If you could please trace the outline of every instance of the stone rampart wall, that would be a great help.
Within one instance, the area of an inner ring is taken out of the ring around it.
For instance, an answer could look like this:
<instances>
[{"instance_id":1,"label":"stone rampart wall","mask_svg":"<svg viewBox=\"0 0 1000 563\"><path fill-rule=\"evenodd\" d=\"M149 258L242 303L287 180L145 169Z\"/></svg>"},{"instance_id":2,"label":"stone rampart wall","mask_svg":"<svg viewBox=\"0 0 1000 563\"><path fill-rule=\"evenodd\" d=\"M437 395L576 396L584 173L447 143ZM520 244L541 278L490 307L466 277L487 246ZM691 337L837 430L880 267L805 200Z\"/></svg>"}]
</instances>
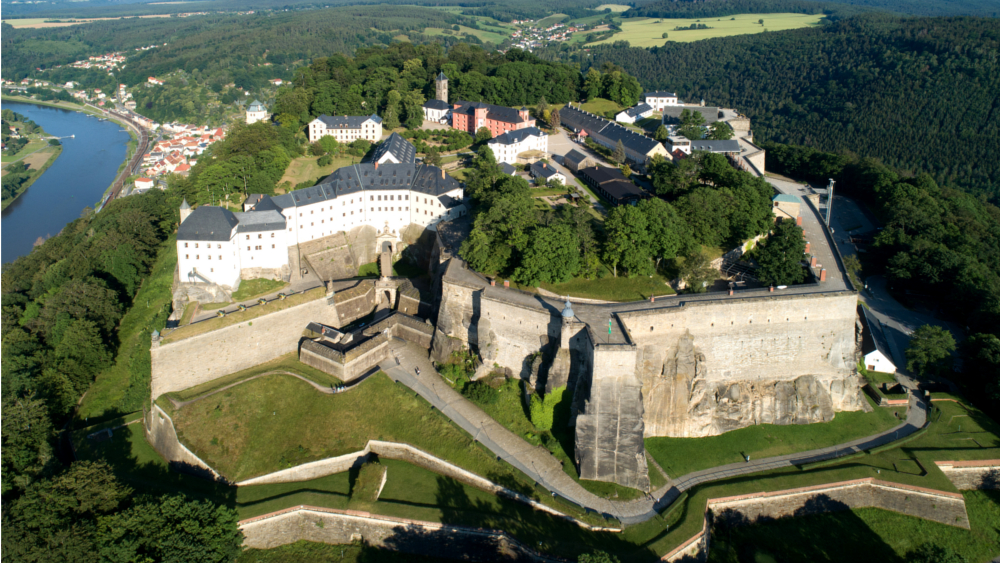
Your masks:
<instances>
[{"instance_id":1,"label":"stone rampart wall","mask_svg":"<svg viewBox=\"0 0 1000 563\"><path fill-rule=\"evenodd\" d=\"M345 353L327 347L322 344L309 340L303 342L299 356L300 362L330 374L344 382L349 382L361 376L390 356L389 337L383 334L379 334Z\"/></svg>"},{"instance_id":2,"label":"stone rampart wall","mask_svg":"<svg viewBox=\"0 0 1000 563\"><path fill-rule=\"evenodd\" d=\"M406 553L435 557L442 555L457 559L488 562L497 561L527 562L532 561L560 561L537 554L504 532L455 526L375 515L364 512L339 510L307 506L299 506L283 511L242 521L239 525L245 536L244 546L248 548L269 549L302 540L332 544L347 544L358 541L374 546Z\"/></svg>"},{"instance_id":3,"label":"stone rampart wall","mask_svg":"<svg viewBox=\"0 0 1000 563\"><path fill-rule=\"evenodd\" d=\"M961 490L1000 489L1000 460L957 461L936 461L935 463L955 486Z\"/></svg>"},{"instance_id":4,"label":"stone rampart wall","mask_svg":"<svg viewBox=\"0 0 1000 563\"><path fill-rule=\"evenodd\" d=\"M513 376L527 379L531 371L529 356L539 351L551 342L559 345L562 329L561 318L550 311L525 307L503 299L499 291L486 291L481 297L481 314L478 327L479 348L485 365L497 364L508 369Z\"/></svg>"},{"instance_id":5,"label":"stone rampart wall","mask_svg":"<svg viewBox=\"0 0 1000 563\"><path fill-rule=\"evenodd\" d=\"M832 420L837 411L862 409L861 382L854 370L856 295L849 292L823 294L777 295L765 298L683 302L678 306L623 313L619 316L641 352L639 371L643 384L647 436L692 437L714 435L753 424L799 424Z\"/></svg>"},{"instance_id":6,"label":"stone rampart wall","mask_svg":"<svg viewBox=\"0 0 1000 563\"><path fill-rule=\"evenodd\" d=\"M959 494L887 482L871 478L819 485L810 487L711 499L707 501L705 523L702 530L662 557L660 561L705 561L710 542L709 519L713 520L716 526L735 526L751 524L760 519L774 519L872 507L879 508L962 528L969 529L970 525L963 496Z\"/></svg>"},{"instance_id":7,"label":"stone rampart wall","mask_svg":"<svg viewBox=\"0 0 1000 563\"><path fill-rule=\"evenodd\" d=\"M160 407L154 404L151 410L145 413L143 424L144 433L147 440L150 444L168 463L172 468L183 472L190 473L220 481L224 480L218 473L191 451L179 442L172 420Z\"/></svg>"},{"instance_id":8,"label":"stone rampart wall","mask_svg":"<svg viewBox=\"0 0 1000 563\"><path fill-rule=\"evenodd\" d=\"M345 326L356 320L369 314L376 306L376 294L374 283L370 280L364 280L356 286L333 294L332 301L336 304L337 318L337 324L331 326L338 328Z\"/></svg>"},{"instance_id":9,"label":"stone rampart wall","mask_svg":"<svg viewBox=\"0 0 1000 563\"><path fill-rule=\"evenodd\" d=\"M167 392L178 391L261 364L297 350L305 326L312 321L337 327L337 309L329 305L326 298L321 298L220 329L167 344L159 343L151 346L152 366L152 395L153 399Z\"/></svg>"}]
</instances>

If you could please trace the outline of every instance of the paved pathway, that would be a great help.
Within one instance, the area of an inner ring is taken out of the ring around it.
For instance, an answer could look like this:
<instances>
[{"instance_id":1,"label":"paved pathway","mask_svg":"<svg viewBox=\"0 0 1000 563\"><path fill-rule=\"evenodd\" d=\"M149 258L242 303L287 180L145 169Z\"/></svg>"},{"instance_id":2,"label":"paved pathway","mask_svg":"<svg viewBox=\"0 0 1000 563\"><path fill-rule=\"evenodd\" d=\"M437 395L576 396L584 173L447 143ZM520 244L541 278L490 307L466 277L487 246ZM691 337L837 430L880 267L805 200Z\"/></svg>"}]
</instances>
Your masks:
<instances>
[{"instance_id":1,"label":"paved pathway","mask_svg":"<svg viewBox=\"0 0 1000 563\"><path fill-rule=\"evenodd\" d=\"M906 422L882 433L827 448L727 465L691 473L675 479L652 494L656 502L645 499L626 501L613 501L596 496L569 477L551 454L543 448L531 445L505 428L457 392L441 378L428 358L426 351L412 344L393 340L393 358L379 365L390 377L412 389L502 459L520 470L548 490L582 506L604 514L613 515L626 525L646 521L671 504L682 492L700 484L716 480L841 457L886 444L909 435L925 425L927 418L927 404L912 392Z\"/></svg>"}]
</instances>

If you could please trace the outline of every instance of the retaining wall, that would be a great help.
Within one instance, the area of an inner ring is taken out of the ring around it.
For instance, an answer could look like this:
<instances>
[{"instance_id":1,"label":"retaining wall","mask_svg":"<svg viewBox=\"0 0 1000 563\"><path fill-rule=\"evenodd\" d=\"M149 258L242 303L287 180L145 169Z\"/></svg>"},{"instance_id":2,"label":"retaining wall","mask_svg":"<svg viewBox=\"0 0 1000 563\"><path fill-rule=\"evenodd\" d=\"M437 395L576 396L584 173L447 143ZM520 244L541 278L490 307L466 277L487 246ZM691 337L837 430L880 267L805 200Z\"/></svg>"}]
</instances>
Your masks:
<instances>
[{"instance_id":1,"label":"retaining wall","mask_svg":"<svg viewBox=\"0 0 1000 563\"><path fill-rule=\"evenodd\" d=\"M256 366L297 350L305 326L312 321L331 326L338 326L336 308L330 305L324 297L247 321L167 344L161 342L151 345L152 398L154 399L167 392L183 390L220 377Z\"/></svg>"},{"instance_id":2,"label":"retaining wall","mask_svg":"<svg viewBox=\"0 0 1000 563\"><path fill-rule=\"evenodd\" d=\"M1000 489L1000 460L992 460L954 461L936 461L935 464L956 487L961 490Z\"/></svg>"},{"instance_id":3,"label":"retaining wall","mask_svg":"<svg viewBox=\"0 0 1000 563\"><path fill-rule=\"evenodd\" d=\"M172 420L160 407L154 404L151 410L145 413L143 424L144 433L147 440L150 444L168 463L172 469L220 481L226 481L223 477L187 448L179 442Z\"/></svg>"},{"instance_id":4,"label":"retaining wall","mask_svg":"<svg viewBox=\"0 0 1000 563\"><path fill-rule=\"evenodd\" d=\"M661 561L705 561L710 540L709 520L716 526L735 526L751 524L755 521L873 507L892 511L966 529L971 529L962 494L892 483L871 478L861 479L786 490L709 499L707 503L705 523L702 530L662 557Z\"/></svg>"},{"instance_id":5,"label":"retaining wall","mask_svg":"<svg viewBox=\"0 0 1000 563\"><path fill-rule=\"evenodd\" d=\"M376 515L364 512L323 508L303 505L266 515L241 521L239 525L245 536L244 546L248 548L269 549L302 540L332 544L346 544L360 541L368 545L406 553L429 556L442 556L471 561L562 561L558 559L543 556L534 552L502 531L479 529Z\"/></svg>"}]
</instances>

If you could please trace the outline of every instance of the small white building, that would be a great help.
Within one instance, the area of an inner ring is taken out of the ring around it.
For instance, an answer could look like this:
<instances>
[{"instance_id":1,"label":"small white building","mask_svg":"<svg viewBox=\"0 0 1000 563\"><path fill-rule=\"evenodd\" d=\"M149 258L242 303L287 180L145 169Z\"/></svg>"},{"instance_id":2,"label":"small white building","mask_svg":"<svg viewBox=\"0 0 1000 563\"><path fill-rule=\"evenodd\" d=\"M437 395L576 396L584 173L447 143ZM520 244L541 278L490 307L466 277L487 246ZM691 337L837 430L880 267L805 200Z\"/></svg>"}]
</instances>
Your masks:
<instances>
[{"instance_id":1,"label":"small white building","mask_svg":"<svg viewBox=\"0 0 1000 563\"><path fill-rule=\"evenodd\" d=\"M886 373L895 373L897 369L892 359L892 355L885 340L881 325L864 306L858 305L861 322L863 364L868 371L874 371Z\"/></svg>"},{"instance_id":2,"label":"small white building","mask_svg":"<svg viewBox=\"0 0 1000 563\"><path fill-rule=\"evenodd\" d=\"M340 143L350 143L359 139L364 139L373 143L379 141L382 137L382 119L375 114L368 116L334 116L322 115L310 122L308 126L309 142L315 142L324 136L332 136Z\"/></svg>"},{"instance_id":3,"label":"small white building","mask_svg":"<svg viewBox=\"0 0 1000 563\"><path fill-rule=\"evenodd\" d=\"M493 152L497 163L517 164L517 156L523 152L532 151L548 152L548 135L536 127L527 127L527 128L509 131L492 139L488 142L489 147Z\"/></svg>"},{"instance_id":4,"label":"small white building","mask_svg":"<svg viewBox=\"0 0 1000 563\"><path fill-rule=\"evenodd\" d=\"M652 107L654 111L662 112L665 107L681 105L676 93L661 91L645 92L642 97L646 104Z\"/></svg>"},{"instance_id":5,"label":"small white building","mask_svg":"<svg viewBox=\"0 0 1000 563\"><path fill-rule=\"evenodd\" d=\"M616 122L633 124L637 121L651 116L653 112L653 107L645 103L641 103L616 114Z\"/></svg>"},{"instance_id":6,"label":"small white building","mask_svg":"<svg viewBox=\"0 0 1000 563\"><path fill-rule=\"evenodd\" d=\"M246 113L246 120L247 124L252 124L258 122L267 120L269 117L266 107L260 102L258 100L254 100L247 108Z\"/></svg>"},{"instance_id":7,"label":"small white building","mask_svg":"<svg viewBox=\"0 0 1000 563\"><path fill-rule=\"evenodd\" d=\"M438 99L430 99L422 105L425 120L439 123L447 121L447 117L451 109L450 105L443 101Z\"/></svg>"},{"instance_id":8,"label":"small white building","mask_svg":"<svg viewBox=\"0 0 1000 563\"><path fill-rule=\"evenodd\" d=\"M692 145L690 140L683 136L678 135L668 137L666 149L672 154L678 150L688 155L690 155L692 151Z\"/></svg>"},{"instance_id":9,"label":"small white building","mask_svg":"<svg viewBox=\"0 0 1000 563\"><path fill-rule=\"evenodd\" d=\"M530 168L530 172L533 178L535 178L537 184L541 178L547 183L557 181L565 185L566 183L566 177L557 169L549 163L542 161L537 161L532 164Z\"/></svg>"},{"instance_id":10,"label":"small white building","mask_svg":"<svg viewBox=\"0 0 1000 563\"><path fill-rule=\"evenodd\" d=\"M147 190L152 188L154 183L152 179L144 177L140 177L135 180L134 184L136 189L141 190Z\"/></svg>"}]
</instances>

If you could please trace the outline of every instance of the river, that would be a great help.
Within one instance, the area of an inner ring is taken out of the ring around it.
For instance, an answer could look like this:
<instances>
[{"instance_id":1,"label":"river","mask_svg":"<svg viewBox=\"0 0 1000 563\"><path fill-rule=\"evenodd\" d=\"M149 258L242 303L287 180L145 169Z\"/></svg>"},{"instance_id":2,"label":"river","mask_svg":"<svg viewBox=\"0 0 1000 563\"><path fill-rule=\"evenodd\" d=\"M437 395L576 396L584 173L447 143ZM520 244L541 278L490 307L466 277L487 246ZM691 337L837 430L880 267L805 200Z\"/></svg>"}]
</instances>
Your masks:
<instances>
[{"instance_id":1,"label":"river","mask_svg":"<svg viewBox=\"0 0 1000 563\"><path fill-rule=\"evenodd\" d=\"M10 262L31 251L36 241L54 236L69 222L80 217L84 207L94 207L114 180L120 165L124 162L130 134L120 125L81 113L57 108L14 102L3 102L1 107L24 115L44 129L48 134L58 137L76 136L61 140L64 149L52 166L9 206L4 210L0 219L0 261Z\"/></svg>"}]
</instances>

